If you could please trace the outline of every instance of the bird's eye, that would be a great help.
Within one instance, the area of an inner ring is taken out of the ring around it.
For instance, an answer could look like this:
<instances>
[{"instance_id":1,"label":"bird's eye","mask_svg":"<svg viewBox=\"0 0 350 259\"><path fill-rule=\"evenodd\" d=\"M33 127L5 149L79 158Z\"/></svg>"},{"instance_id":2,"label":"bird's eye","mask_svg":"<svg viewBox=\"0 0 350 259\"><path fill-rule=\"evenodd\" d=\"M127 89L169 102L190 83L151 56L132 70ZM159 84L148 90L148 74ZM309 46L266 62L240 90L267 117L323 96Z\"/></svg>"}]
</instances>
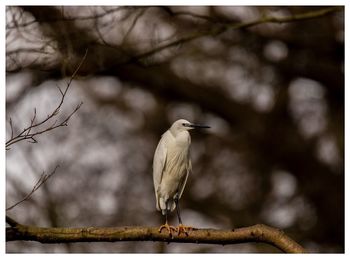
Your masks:
<instances>
[{"instance_id":1,"label":"bird's eye","mask_svg":"<svg viewBox=\"0 0 350 259\"><path fill-rule=\"evenodd\" d=\"M186 126L186 124L184 123L181 124L184 126Z\"/></svg>"}]
</instances>

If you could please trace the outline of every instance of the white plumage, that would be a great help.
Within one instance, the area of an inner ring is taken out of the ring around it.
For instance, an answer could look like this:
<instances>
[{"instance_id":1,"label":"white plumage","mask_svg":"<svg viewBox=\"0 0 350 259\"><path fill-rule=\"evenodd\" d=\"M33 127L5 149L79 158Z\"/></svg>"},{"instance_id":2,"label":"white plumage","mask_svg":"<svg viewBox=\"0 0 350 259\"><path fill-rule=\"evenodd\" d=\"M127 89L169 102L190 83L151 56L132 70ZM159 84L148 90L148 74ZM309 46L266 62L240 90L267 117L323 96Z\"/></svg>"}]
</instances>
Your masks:
<instances>
[{"instance_id":1,"label":"white plumage","mask_svg":"<svg viewBox=\"0 0 350 259\"><path fill-rule=\"evenodd\" d=\"M153 164L153 176L156 199L156 204L157 210L162 210L162 214L165 215L165 210L172 211L176 208L175 198L181 198L188 176L191 170L190 152L189 148L191 142L191 138L189 133L181 123L186 123L191 124L185 120L177 120L170 129L163 134L155 152Z\"/></svg>"},{"instance_id":2,"label":"white plumage","mask_svg":"<svg viewBox=\"0 0 350 259\"><path fill-rule=\"evenodd\" d=\"M162 211L162 214L167 216L168 212L173 211L178 205L178 201L181 197L185 187L189 173L191 172L192 167L190 157L190 150L191 138L188 130L196 128L210 128L207 126L193 124L183 119L181 119L174 122L170 128L162 136L155 151L153 163L153 177L156 200L156 209ZM182 224L179 212L179 210L177 210L180 225ZM166 226L167 224L167 217L166 219Z\"/></svg>"}]
</instances>

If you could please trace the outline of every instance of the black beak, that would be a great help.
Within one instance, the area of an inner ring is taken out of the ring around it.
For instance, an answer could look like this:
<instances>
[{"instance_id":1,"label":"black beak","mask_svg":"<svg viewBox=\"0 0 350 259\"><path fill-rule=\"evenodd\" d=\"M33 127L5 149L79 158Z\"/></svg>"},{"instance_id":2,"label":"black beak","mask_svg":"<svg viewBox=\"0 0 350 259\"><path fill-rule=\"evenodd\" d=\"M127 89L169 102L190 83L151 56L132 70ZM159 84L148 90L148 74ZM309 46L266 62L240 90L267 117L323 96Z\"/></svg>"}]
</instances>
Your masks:
<instances>
[{"instance_id":1,"label":"black beak","mask_svg":"<svg viewBox=\"0 0 350 259\"><path fill-rule=\"evenodd\" d=\"M190 124L190 127L195 128L210 128L210 126L203 125L197 124Z\"/></svg>"}]
</instances>

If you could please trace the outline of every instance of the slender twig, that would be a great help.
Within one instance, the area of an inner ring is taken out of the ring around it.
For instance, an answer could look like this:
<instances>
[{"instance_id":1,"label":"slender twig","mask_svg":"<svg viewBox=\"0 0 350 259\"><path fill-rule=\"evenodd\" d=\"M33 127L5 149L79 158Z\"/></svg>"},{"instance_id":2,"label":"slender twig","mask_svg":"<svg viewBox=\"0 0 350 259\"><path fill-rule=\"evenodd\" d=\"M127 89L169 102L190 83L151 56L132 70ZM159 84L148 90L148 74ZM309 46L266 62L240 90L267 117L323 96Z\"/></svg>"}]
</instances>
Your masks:
<instances>
[{"instance_id":1,"label":"slender twig","mask_svg":"<svg viewBox=\"0 0 350 259\"><path fill-rule=\"evenodd\" d=\"M57 120L51 125L42 130L38 130L38 127L43 125L58 115L62 106L69 88L72 82L82 65L87 55L88 51L87 49L81 61L67 83L66 87L63 91L58 87L61 97L60 101L55 109L44 119L38 122L35 122L36 118L36 109L34 109L34 114L29 126L25 128L19 133L14 137L13 131L13 127L12 120L10 120L11 132L11 137L6 143L6 150L12 145L23 140L29 140L32 144L37 142L35 138L36 136L41 134L63 126L67 126L68 121L71 117L81 106L82 102L78 104L75 108L72 113L71 113L61 122L57 124ZM36 129L37 131L31 132Z\"/></svg>"},{"instance_id":2,"label":"slender twig","mask_svg":"<svg viewBox=\"0 0 350 259\"><path fill-rule=\"evenodd\" d=\"M26 134L24 135L28 136L30 133L31 129L33 129L34 122L36 118L36 113L37 115L36 110L36 108L34 108L34 115L32 119L31 120L30 126Z\"/></svg>"},{"instance_id":3,"label":"slender twig","mask_svg":"<svg viewBox=\"0 0 350 259\"><path fill-rule=\"evenodd\" d=\"M68 86L70 85L76 75L80 69L80 68L84 62L87 56L88 50L87 48L85 51L85 53L81 61L76 69L73 73L68 83ZM67 92L68 88L69 87L67 87L65 91L65 93Z\"/></svg>"},{"instance_id":4,"label":"slender twig","mask_svg":"<svg viewBox=\"0 0 350 259\"><path fill-rule=\"evenodd\" d=\"M166 12L172 16L189 16L193 18L205 20L211 22L218 22L218 20L217 18L205 15L202 15L190 12L182 11L173 11L170 7L164 6L162 6L158 7L162 9Z\"/></svg>"},{"instance_id":5,"label":"slender twig","mask_svg":"<svg viewBox=\"0 0 350 259\"><path fill-rule=\"evenodd\" d=\"M132 22L130 26L126 32L123 38L121 45L124 45L128 38L130 34L136 25L136 24L140 18L140 17L144 16L143 15L147 10L147 8L143 9L141 9L140 12L135 15L135 17Z\"/></svg>"},{"instance_id":6,"label":"slender twig","mask_svg":"<svg viewBox=\"0 0 350 259\"><path fill-rule=\"evenodd\" d=\"M171 235L165 231L160 233L158 227L129 226L127 227L93 227L71 228L45 228L33 226L22 225L17 223L14 227L8 227L6 230L6 241L26 240L27 241L37 241L43 243L61 243L84 242L110 242L133 241L158 241L163 242L207 244L216 244L220 245L253 242L267 243L287 253L301 253L306 252L304 248L297 243L280 230L264 225L260 224L247 227L230 230L200 229L192 228L187 234ZM11 226L11 219L9 223L8 216L6 219Z\"/></svg>"},{"instance_id":7,"label":"slender twig","mask_svg":"<svg viewBox=\"0 0 350 259\"><path fill-rule=\"evenodd\" d=\"M11 130L11 140L13 138L14 134L13 124L12 121L11 116L9 119L9 122Z\"/></svg>"},{"instance_id":8,"label":"slender twig","mask_svg":"<svg viewBox=\"0 0 350 259\"><path fill-rule=\"evenodd\" d=\"M271 23L286 23L312 19L327 15L331 13L336 12L342 10L342 6L335 6L337 7L322 8L324 9L316 10L299 14L292 15L283 17L267 16L250 22L230 24L226 24L225 27L228 29L241 29L250 27L262 24Z\"/></svg>"},{"instance_id":9,"label":"slender twig","mask_svg":"<svg viewBox=\"0 0 350 259\"><path fill-rule=\"evenodd\" d=\"M46 46L38 48L17 48L13 50L10 50L6 51L6 56L8 56L21 53L27 53L31 54L35 53L46 54L52 54L52 52L46 51L45 48Z\"/></svg>"},{"instance_id":10,"label":"slender twig","mask_svg":"<svg viewBox=\"0 0 350 259\"><path fill-rule=\"evenodd\" d=\"M31 191L23 198L17 202L7 208L6 207L6 211L8 211L12 209L23 202L29 199L35 192L36 191L52 176L56 171L59 166L58 164L51 173L47 174L44 172L43 172L38 180L35 184Z\"/></svg>"}]
</instances>

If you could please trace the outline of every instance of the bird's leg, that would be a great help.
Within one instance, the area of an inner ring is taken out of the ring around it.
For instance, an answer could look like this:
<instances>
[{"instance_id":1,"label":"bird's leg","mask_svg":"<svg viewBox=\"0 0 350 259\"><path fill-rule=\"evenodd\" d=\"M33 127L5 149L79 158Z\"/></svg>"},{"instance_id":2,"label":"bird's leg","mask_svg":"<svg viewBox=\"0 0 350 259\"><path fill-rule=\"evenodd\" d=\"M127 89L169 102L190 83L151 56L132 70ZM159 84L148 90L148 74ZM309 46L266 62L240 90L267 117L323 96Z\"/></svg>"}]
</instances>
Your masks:
<instances>
[{"instance_id":1,"label":"bird's leg","mask_svg":"<svg viewBox=\"0 0 350 259\"><path fill-rule=\"evenodd\" d=\"M166 208L165 217L165 224L160 226L159 231L158 229L159 233L161 233L163 228L166 228L164 229L168 230L170 238L171 236L172 238L172 232L175 232L177 229L174 227L169 225L168 223L167 216L168 211Z\"/></svg>"},{"instance_id":2,"label":"bird's leg","mask_svg":"<svg viewBox=\"0 0 350 259\"><path fill-rule=\"evenodd\" d=\"M180 214L179 201L178 196L176 196L174 200L176 205L177 217L178 215L179 224L177 228L178 236L182 233L183 233L187 236L189 235L189 231L193 230L193 228L192 227L183 225L182 222Z\"/></svg>"}]
</instances>

